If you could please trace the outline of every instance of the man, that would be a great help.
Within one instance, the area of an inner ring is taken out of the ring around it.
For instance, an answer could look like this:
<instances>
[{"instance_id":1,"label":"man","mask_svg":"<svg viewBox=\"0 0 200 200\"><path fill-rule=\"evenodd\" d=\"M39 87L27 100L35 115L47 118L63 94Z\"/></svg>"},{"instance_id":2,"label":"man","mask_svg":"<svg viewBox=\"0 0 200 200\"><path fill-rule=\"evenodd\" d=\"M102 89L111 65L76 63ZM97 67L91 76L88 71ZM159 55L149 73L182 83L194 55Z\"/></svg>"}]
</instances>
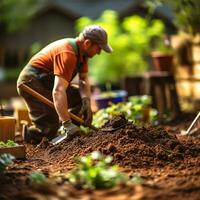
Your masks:
<instances>
[{"instance_id":1,"label":"man","mask_svg":"<svg viewBox=\"0 0 200 200\"><path fill-rule=\"evenodd\" d=\"M90 102L90 98L91 94L90 90L90 86L88 78L88 58L91 58L97 54L100 54L102 49L110 54L113 50L107 41L107 32L101 27L96 25L86 26L76 39L69 38L59 40L52 43L47 46L30 59L29 63L25 67L20 74L17 83L18 92L24 99L27 105L28 109L33 125L28 128L24 138L26 142L38 144L44 136L51 140L55 137L61 121L62 125L61 128L69 135L75 134L79 131L79 127L71 119L68 110L69 108L73 113L83 117L86 124L91 124L92 120L92 114ZM27 85L45 97L53 101L55 108L55 110L42 103L28 94L19 87L23 83ZM78 89L71 86L70 82L78 72L80 85Z\"/></svg>"}]
</instances>

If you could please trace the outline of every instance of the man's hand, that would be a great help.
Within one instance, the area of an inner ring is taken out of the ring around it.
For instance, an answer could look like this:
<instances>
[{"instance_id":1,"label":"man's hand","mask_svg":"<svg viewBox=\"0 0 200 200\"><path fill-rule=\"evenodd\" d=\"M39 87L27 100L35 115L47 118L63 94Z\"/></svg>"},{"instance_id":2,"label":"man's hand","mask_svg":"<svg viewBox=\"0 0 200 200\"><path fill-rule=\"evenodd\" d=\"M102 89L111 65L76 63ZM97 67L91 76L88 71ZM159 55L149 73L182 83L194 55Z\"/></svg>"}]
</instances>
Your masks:
<instances>
[{"instance_id":1,"label":"man's hand","mask_svg":"<svg viewBox=\"0 0 200 200\"><path fill-rule=\"evenodd\" d=\"M92 121L92 112L91 108L90 99L88 97L84 97L83 99L82 97L82 105L81 109L79 113L79 116L83 116L84 121L86 125L91 125Z\"/></svg>"},{"instance_id":2,"label":"man's hand","mask_svg":"<svg viewBox=\"0 0 200 200\"><path fill-rule=\"evenodd\" d=\"M62 126L59 128L58 133L61 134L65 134L67 135L67 139L71 139L72 138L79 132L80 132L80 131L79 127L72 123L71 120L66 120L68 121L64 121L62 122Z\"/></svg>"}]
</instances>

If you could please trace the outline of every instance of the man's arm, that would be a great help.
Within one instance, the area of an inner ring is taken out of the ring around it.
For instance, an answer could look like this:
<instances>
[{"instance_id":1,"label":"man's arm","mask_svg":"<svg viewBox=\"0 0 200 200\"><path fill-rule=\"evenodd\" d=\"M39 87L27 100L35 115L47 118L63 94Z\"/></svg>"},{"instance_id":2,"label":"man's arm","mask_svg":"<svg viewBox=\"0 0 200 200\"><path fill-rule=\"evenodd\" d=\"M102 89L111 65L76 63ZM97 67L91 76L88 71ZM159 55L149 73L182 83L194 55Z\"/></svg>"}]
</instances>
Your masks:
<instances>
[{"instance_id":1,"label":"man's arm","mask_svg":"<svg viewBox=\"0 0 200 200\"><path fill-rule=\"evenodd\" d=\"M89 82L88 75L87 73L83 73L79 74L79 75L81 91L82 101L82 106L79 113L80 116L83 116L83 118L85 122L85 124L90 125L91 125L92 121L92 117L91 102L90 97L91 99L91 93L90 86Z\"/></svg>"},{"instance_id":2,"label":"man's arm","mask_svg":"<svg viewBox=\"0 0 200 200\"><path fill-rule=\"evenodd\" d=\"M79 76L80 84L81 92L81 96L82 98L86 97L91 98L91 91L88 75L88 73L80 73Z\"/></svg>"},{"instance_id":3,"label":"man's arm","mask_svg":"<svg viewBox=\"0 0 200 200\"><path fill-rule=\"evenodd\" d=\"M68 111L68 102L67 98L66 91L69 85L69 82L63 78L58 76L55 76L54 85L53 91L52 92L54 104L56 110L59 116L59 119L62 121L66 121L70 119L70 117Z\"/></svg>"}]
</instances>

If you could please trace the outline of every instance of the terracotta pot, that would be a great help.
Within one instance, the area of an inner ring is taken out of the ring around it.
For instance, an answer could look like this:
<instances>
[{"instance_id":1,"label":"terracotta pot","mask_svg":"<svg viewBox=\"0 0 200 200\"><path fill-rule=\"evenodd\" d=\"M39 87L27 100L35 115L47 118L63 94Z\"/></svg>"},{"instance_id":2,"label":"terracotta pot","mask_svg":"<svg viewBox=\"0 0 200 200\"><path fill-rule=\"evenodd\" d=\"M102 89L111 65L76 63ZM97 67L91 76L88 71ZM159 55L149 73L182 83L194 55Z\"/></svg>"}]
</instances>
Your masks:
<instances>
[{"instance_id":1,"label":"terracotta pot","mask_svg":"<svg viewBox=\"0 0 200 200\"><path fill-rule=\"evenodd\" d=\"M173 71L173 55L171 54L166 54L155 52L153 53L152 54L152 58L154 66L156 71L166 71L172 73Z\"/></svg>"}]
</instances>

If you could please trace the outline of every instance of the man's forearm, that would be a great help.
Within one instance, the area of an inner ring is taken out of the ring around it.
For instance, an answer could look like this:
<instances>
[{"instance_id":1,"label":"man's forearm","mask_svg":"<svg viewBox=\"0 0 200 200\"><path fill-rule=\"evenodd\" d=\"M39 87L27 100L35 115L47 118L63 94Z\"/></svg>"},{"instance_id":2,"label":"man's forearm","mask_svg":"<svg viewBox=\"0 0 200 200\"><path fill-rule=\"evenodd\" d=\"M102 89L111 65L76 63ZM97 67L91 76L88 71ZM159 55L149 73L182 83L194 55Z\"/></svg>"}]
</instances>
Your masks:
<instances>
[{"instance_id":1,"label":"man's forearm","mask_svg":"<svg viewBox=\"0 0 200 200\"><path fill-rule=\"evenodd\" d=\"M82 97L89 97L90 99L91 95L91 91L89 81L87 77L85 80L80 80L81 94Z\"/></svg>"},{"instance_id":2,"label":"man's forearm","mask_svg":"<svg viewBox=\"0 0 200 200\"><path fill-rule=\"evenodd\" d=\"M62 121L66 121L70 119L70 117L68 111L68 104L66 92L58 91L53 91L53 97L55 108L59 117L60 120Z\"/></svg>"}]
</instances>

